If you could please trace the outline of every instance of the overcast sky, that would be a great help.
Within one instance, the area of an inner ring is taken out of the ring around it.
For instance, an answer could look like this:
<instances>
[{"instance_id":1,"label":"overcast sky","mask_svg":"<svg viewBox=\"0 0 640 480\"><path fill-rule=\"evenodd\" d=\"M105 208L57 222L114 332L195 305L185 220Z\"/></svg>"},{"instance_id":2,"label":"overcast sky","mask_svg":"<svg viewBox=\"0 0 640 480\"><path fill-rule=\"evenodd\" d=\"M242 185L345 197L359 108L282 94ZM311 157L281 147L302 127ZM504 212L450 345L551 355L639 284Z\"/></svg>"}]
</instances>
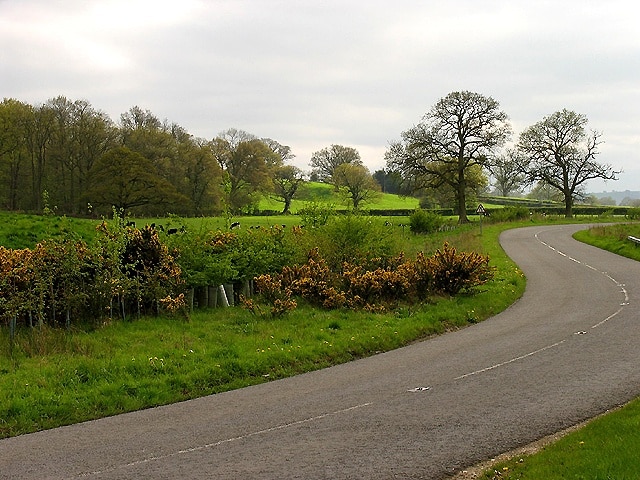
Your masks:
<instances>
[{"instance_id":1,"label":"overcast sky","mask_svg":"<svg viewBox=\"0 0 640 480\"><path fill-rule=\"evenodd\" d=\"M599 160L624 171L617 182L591 182L589 191L640 189L640 3L630 0L527 0L384 0L173 0L0 0L0 96L38 105L60 94L72 100L84 99L116 120L134 104L181 126L195 136L211 139L227 128L239 128L260 137L269 137L292 148L295 164L308 171L311 153L333 144L355 147L371 171L384 167L384 153L390 141L421 120L435 102L452 91L469 90L495 98L511 119L515 134L563 107L587 115L590 127L603 133Z\"/></svg>"}]
</instances>

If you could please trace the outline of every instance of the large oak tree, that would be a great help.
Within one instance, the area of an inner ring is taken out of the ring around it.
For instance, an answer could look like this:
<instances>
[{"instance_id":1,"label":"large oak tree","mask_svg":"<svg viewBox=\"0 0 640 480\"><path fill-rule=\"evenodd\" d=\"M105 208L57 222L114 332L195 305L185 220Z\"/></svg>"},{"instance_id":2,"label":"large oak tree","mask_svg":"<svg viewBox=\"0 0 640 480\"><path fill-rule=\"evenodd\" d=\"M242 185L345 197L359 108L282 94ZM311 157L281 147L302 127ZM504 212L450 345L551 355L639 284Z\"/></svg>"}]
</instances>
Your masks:
<instances>
[{"instance_id":1,"label":"large oak tree","mask_svg":"<svg viewBox=\"0 0 640 480\"><path fill-rule=\"evenodd\" d=\"M366 167L362 165L349 163L345 163L336 168L333 175L333 182L336 188L352 203L354 210L358 210L362 203L364 203L380 195L380 187Z\"/></svg>"},{"instance_id":2,"label":"large oak tree","mask_svg":"<svg viewBox=\"0 0 640 480\"><path fill-rule=\"evenodd\" d=\"M274 198L284 203L282 214L286 215L290 213L291 204L293 199L298 192L305 181L304 174L298 167L291 165L283 165L274 169L273 178Z\"/></svg>"},{"instance_id":3,"label":"large oak tree","mask_svg":"<svg viewBox=\"0 0 640 480\"><path fill-rule=\"evenodd\" d=\"M571 217L574 200L589 179L616 180L619 173L607 164L601 164L596 161L601 134L595 131L586 132L587 116L565 109L544 118L521 133L519 138L518 149L529 159L525 171L530 182L539 182L558 190L564 199L566 217Z\"/></svg>"},{"instance_id":4,"label":"large oak tree","mask_svg":"<svg viewBox=\"0 0 640 480\"><path fill-rule=\"evenodd\" d=\"M501 110L498 102L492 98L468 91L462 91L451 93L439 100L423 118L419 124L401 133L402 140L391 143L385 155L388 169L400 173L403 180L414 191L437 189L447 185L456 192L456 206L460 224L467 222L466 209L467 174L472 167L485 167L496 152L511 136L511 128L507 114Z\"/></svg>"},{"instance_id":5,"label":"large oak tree","mask_svg":"<svg viewBox=\"0 0 640 480\"><path fill-rule=\"evenodd\" d=\"M320 150L313 153L311 157L310 164L312 168L312 172L320 182L333 183L332 180L335 169L342 164L347 164L362 165L362 161L359 152L354 148L334 144L329 147Z\"/></svg>"}]
</instances>

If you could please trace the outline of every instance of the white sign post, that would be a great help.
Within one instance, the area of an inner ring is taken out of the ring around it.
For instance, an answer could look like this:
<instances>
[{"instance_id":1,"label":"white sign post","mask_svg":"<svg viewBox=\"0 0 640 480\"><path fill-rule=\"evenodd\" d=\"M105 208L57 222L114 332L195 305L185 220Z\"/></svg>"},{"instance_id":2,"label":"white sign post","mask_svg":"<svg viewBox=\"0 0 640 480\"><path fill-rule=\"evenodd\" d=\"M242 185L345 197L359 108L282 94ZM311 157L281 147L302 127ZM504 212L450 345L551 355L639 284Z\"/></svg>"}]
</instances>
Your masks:
<instances>
[{"instance_id":1,"label":"white sign post","mask_svg":"<svg viewBox=\"0 0 640 480\"><path fill-rule=\"evenodd\" d=\"M486 211L483 205L481 204L479 204L476 210L476 215L477 213L480 217L480 235L482 235L482 219L484 215L485 217Z\"/></svg>"}]
</instances>

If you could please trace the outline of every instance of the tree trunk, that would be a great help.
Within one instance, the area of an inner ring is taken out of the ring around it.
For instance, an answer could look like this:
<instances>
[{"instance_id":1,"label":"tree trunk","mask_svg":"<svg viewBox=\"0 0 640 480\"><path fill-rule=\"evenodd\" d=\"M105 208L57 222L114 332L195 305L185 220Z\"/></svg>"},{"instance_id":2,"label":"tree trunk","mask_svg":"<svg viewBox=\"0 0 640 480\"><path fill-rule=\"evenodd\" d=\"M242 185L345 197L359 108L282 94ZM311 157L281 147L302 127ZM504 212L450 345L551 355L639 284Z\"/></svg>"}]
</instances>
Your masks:
<instances>
[{"instance_id":1,"label":"tree trunk","mask_svg":"<svg viewBox=\"0 0 640 480\"><path fill-rule=\"evenodd\" d=\"M466 213L466 197L464 187L459 185L457 189L456 195L458 215L459 217L458 224L464 224L469 222Z\"/></svg>"},{"instance_id":2,"label":"tree trunk","mask_svg":"<svg viewBox=\"0 0 640 480\"><path fill-rule=\"evenodd\" d=\"M571 218L573 217L572 213L573 199L571 195L565 195L565 218Z\"/></svg>"},{"instance_id":3,"label":"tree trunk","mask_svg":"<svg viewBox=\"0 0 640 480\"><path fill-rule=\"evenodd\" d=\"M466 213L466 192L465 169L464 159L461 157L459 157L458 162L458 175L456 187L456 195L459 219L458 222L460 224L464 224L469 222Z\"/></svg>"},{"instance_id":4,"label":"tree trunk","mask_svg":"<svg viewBox=\"0 0 640 480\"><path fill-rule=\"evenodd\" d=\"M284 208L282 212L282 215L288 215L290 212L291 198L284 197Z\"/></svg>"}]
</instances>

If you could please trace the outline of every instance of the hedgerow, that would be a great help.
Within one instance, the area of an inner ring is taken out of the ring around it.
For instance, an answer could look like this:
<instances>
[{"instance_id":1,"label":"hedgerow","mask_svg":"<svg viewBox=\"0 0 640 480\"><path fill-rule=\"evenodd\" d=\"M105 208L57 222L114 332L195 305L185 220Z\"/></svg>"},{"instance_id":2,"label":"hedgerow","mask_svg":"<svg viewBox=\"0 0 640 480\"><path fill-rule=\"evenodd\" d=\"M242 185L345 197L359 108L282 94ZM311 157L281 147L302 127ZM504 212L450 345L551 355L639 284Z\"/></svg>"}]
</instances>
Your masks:
<instances>
[{"instance_id":1,"label":"hedgerow","mask_svg":"<svg viewBox=\"0 0 640 480\"><path fill-rule=\"evenodd\" d=\"M413 261L401 255L381 266L370 269L345 262L338 271L332 271L316 249L312 250L305 264L284 267L278 275L262 275L257 283L258 291L266 302L276 307L274 300L283 301L283 291L288 301L295 294L312 304L325 308L340 308L363 309L371 311L383 311L402 302L409 303L423 301L436 294L455 295L463 291L470 291L492 279L495 270L489 265L489 257L473 252L459 252L447 243L428 258L421 251ZM296 306L289 302L288 309L278 309L278 314L283 314Z\"/></svg>"},{"instance_id":2,"label":"hedgerow","mask_svg":"<svg viewBox=\"0 0 640 480\"><path fill-rule=\"evenodd\" d=\"M63 326L70 327L72 323L120 318L128 320L150 314L188 312L193 308L194 290L222 292L222 284L253 284L261 297L251 300L252 288L243 288L242 300L237 289L234 297L226 300L243 301L244 306L257 313L262 313L262 305L268 305L270 316L281 316L296 308L299 299L319 307L328 309L347 308L378 312L406 303L423 302L433 295L455 295L463 291L469 291L491 279L493 274L487 257L473 253L460 253L446 244L430 258L419 252L413 260L398 254L389 231L364 216L347 215L331 218L326 225L308 231L298 227L286 232L284 227L259 228L230 232L214 231L162 233L152 225L139 229L117 217L96 226L96 240L89 244L74 238L47 240L39 243L32 249L14 250L0 247L0 321L13 324ZM306 256L301 253L315 243Z\"/></svg>"}]
</instances>

